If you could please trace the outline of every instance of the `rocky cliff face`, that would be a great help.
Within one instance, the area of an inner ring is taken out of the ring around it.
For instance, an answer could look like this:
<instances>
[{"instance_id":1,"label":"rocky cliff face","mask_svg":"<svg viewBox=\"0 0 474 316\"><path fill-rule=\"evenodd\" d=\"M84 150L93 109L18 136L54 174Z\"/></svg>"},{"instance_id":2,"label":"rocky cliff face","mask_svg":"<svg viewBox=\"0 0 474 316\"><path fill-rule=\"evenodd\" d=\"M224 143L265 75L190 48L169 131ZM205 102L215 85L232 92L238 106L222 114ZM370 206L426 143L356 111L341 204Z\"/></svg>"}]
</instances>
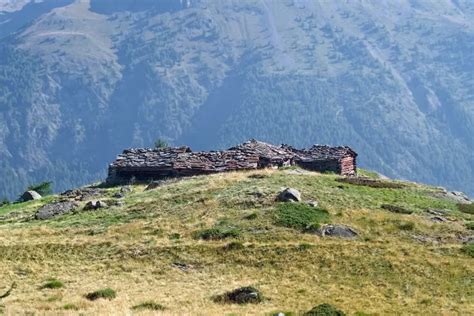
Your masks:
<instances>
[{"instance_id":1,"label":"rocky cliff face","mask_svg":"<svg viewBox=\"0 0 474 316\"><path fill-rule=\"evenodd\" d=\"M474 100L474 5L467 1L405 1L384 5L377 1L354 2L276 1L158 1L63 0L25 3L21 6L11 6L0 17L0 195L14 196L28 183L46 179L55 181L57 190L104 178L107 164L125 147L151 145L158 136L176 145L187 144L196 149L224 147L253 137L276 143L290 143L303 147L313 143L348 144L360 152L360 165L378 170L387 175L444 185L474 193ZM0 1L0 10L5 10L7 1Z\"/></svg>"}]
</instances>

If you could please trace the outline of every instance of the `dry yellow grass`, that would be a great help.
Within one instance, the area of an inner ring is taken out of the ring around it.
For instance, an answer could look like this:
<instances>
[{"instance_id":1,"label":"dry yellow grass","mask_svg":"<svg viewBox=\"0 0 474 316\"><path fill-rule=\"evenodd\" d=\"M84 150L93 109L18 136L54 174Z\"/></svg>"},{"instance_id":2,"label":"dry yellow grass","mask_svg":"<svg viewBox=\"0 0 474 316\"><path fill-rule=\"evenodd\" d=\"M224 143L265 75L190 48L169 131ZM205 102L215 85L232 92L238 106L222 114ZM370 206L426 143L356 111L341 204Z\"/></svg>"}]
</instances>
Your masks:
<instances>
[{"instance_id":1,"label":"dry yellow grass","mask_svg":"<svg viewBox=\"0 0 474 316\"><path fill-rule=\"evenodd\" d=\"M474 310L474 259L461 252L460 237L470 235L463 223L472 219L472 215L456 212L454 203L432 197L433 188L412 184L402 189L376 189L336 183L334 175L308 174L289 174L285 171L268 170L199 177L171 183L155 190L143 192L143 186L134 186L134 192L125 198L126 206L94 212L72 214L43 222L31 220L17 222L13 219L0 221L0 294L14 282L18 285L11 295L0 302L6 315L130 315L268 315L275 311L303 312L321 303L331 303L351 315L360 312L372 315L472 315ZM274 225L275 195L283 185L300 189L305 199L315 199L331 214L331 222L350 225L360 232L359 240L325 238ZM210 297L247 284L259 288L267 299L261 305L225 305L213 303ZM193 238L193 232L216 225L237 227L242 234L236 239L214 241L204 241ZM433 223L423 209L429 207L451 209L449 222ZM117 292L117 299L89 301L83 295L108 286ZM416 210L412 215L395 214L379 209L382 203L395 203ZM146 301L153 301L166 307L166 311L132 311L131 307ZM64 281L64 287L59 289L39 289L48 277ZM36 203L14 208L19 213L30 214L40 205ZM224 246L233 240L243 243L244 249L225 250ZM249 220L243 218L250 213L257 213L257 219ZM105 193L109 197L118 189L113 187ZM408 221L414 226L402 226Z\"/></svg>"}]
</instances>

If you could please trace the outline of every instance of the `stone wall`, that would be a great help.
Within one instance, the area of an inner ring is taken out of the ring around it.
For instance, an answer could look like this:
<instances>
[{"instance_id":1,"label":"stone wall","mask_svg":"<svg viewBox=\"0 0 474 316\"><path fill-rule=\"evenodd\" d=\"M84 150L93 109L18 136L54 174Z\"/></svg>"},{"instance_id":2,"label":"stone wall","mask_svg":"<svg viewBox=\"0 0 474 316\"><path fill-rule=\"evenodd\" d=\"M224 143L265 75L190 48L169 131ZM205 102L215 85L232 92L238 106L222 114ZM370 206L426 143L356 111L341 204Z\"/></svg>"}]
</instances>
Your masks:
<instances>
[{"instance_id":1,"label":"stone wall","mask_svg":"<svg viewBox=\"0 0 474 316\"><path fill-rule=\"evenodd\" d=\"M314 146L308 149L296 149L287 145L277 146L254 140L247 142L223 151L193 152L187 147L156 149L127 149L109 166L109 172L107 180L107 184L121 184L133 181L144 182L169 178L185 177L240 170L249 170L296 165L309 170L321 172L329 171L345 175L356 175L356 165L355 161L357 154L348 147Z\"/></svg>"}]
</instances>

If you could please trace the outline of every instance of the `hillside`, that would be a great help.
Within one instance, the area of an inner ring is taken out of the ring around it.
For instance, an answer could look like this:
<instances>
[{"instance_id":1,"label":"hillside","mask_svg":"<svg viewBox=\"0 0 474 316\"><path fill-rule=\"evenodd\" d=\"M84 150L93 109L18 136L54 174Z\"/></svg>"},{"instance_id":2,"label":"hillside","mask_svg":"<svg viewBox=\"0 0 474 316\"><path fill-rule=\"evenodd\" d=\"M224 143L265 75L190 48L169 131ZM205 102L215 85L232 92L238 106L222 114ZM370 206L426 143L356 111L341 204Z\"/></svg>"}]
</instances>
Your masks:
<instances>
[{"instance_id":1,"label":"hillside","mask_svg":"<svg viewBox=\"0 0 474 316\"><path fill-rule=\"evenodd\" d=\"M0 196L15 198L28 184L52 179L58 191L95 181L104 177L105 166L124 148L151 145L159 137L175 145L189 145L195 149L221 149L249 138L257 138L274 143L290 143L300 147L315 143L351 146L360 153L360 164L389 176L444 186L474 194L474 107L473 98L474 6L472 1L402 1L396 5L378 1L314 1L310 0L260 1L190 1L169 0L155 1L113 0L1 1L0 6L0 91Z\"/></svg>"},{"instance_id":2,"label":"hillside","mask_svg":"<svg viewBox=\"0 0 474 316\"><path fill-rule=\"evenodd\" d=\"M153 190L145 190L143 185L110 188L90 187L32 202L14 204L0 208L0 295L16 282L11 294L0 301L6 314L83 315L149 314L184 315L269 315L281 311L288 315L297 315L321 304L330 304L350 315L469 315L474 309L473 206L459 206L443 189L407 182L375 179L372 173L360 171L375 180L366 180L365 185L346 183L337 175L316 173L290 168L212 175L165 182ZM215 296L245 286L255 287L265 297L261 303L237 305L214 301ZM34 214L43 205L58 200L74 200L79 204L75 211L46 220L34 220ZM319 230L329 224L346 225L358 234L350 238L320 236ZM285 186L301 191L302 202L276 202L275 198ZM108 204L106 208L84 211L83 207L92 199L99 199ZM110 299L88 300L86 294L105 288ZM318 201L318 207L306 205L306 201Z\"/></svg>"}]
</instances>

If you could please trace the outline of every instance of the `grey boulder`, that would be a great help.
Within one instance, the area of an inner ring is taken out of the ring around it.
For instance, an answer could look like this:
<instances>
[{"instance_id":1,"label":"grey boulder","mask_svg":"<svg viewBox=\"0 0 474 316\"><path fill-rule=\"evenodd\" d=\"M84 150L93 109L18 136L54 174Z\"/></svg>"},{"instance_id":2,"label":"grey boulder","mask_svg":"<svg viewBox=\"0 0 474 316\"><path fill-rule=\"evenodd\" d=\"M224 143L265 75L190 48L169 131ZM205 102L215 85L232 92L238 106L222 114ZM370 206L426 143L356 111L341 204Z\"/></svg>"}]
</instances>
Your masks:
<instances>
[{"instance_id":1,"label":"grey boulder","mask_svg":"<svg viewBox=\"0 0 474 316\"><path fill-rule=\"evenodd\" d=\"M89 210L95 210L103 208L107 208L108 206L106 203L100 200L96 200L98 201L91 201L87 202L85 206L84 205L84 210L88 211Z\"/></svg>"},{"instance_id":2,"label":"grey boulder","mask_svg":"<svg viewBox=\"0 0 474 316\"><path fill-rule=\"evenodd\" d=\"M358 233L352 228L348 226L343 225L327 224L329 225L325 225L318 230L318 233L323 237L336 237L348 239L354 239L358 237Z\"/></svg>"},{"instance_id":3,"label":"grey boulder","mask_svg":"<svg viewBox=\"0 0 474 316\"><path fill-rule=\"evenodd\" d=\"M38 193L35 191L32 190L24 192L20 199L25 202L27 201L38 200L42 198L42 196Z\"/></svg>"},{"instance_id":4,"label":"grey boulder","mask_svg":"<svg viewBox=\"0 0 474 316\"><path fill-rule=\"evenodd\" d=\"M284 202L297 202L301 201L301 193L297 190L293 188L287 188L282 191L281 191L277 197L277 201Z\"/></svg>"},{"instance_id":5,"label":"grey boulder","mask_svg":"<svg viewBox=\"0 0 474 316\"><path fill-rule=\"evenodd\" d=\"M71 201L64 201L60 202L56 202L48 204L45 205L38 209L38 210L35 215L35 218L39 220L44 220L52 218L56 216L62 215L70 212L77 208L78 206L77 204Z\"/></svg>"}]
</instances>

